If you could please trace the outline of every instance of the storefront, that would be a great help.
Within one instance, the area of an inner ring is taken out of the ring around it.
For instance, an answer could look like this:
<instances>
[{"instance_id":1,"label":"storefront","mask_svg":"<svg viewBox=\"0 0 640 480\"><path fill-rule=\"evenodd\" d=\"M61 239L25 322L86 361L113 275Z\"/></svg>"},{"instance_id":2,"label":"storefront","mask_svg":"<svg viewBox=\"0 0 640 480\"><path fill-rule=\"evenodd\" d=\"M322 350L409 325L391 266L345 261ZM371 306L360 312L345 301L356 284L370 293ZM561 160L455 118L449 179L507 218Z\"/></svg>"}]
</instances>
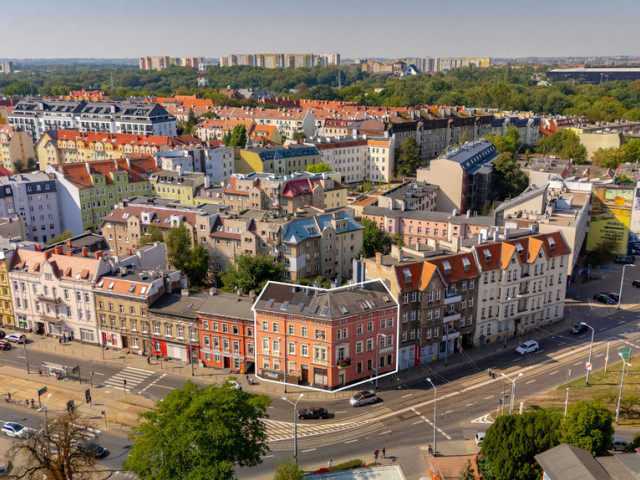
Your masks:
<instances>
[{"instance_id":1,"label":"storefront","mask_svg":"<svg viewBox=\"0 0 640 480\"><path fill-rule=\"evenodd\" d=\"M102 345L107 347L122 348L121 337L118 333L106 331L102 331Z\"/></svg>"}]
</instances>

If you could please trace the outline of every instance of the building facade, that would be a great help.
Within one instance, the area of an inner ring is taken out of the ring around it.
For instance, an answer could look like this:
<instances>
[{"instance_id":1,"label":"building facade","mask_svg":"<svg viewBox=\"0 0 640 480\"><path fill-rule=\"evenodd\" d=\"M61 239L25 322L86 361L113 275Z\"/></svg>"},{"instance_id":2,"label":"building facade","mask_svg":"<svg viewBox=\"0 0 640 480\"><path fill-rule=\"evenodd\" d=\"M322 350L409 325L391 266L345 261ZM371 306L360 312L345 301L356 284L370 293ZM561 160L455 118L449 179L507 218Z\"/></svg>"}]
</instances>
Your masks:
<instances>
[{"instance_id":1,"label":"building facade","mask_svg":"<svg viewBox=\"0 0 640 480\"><path fill-rule=\"evenodd\" d=\"M20 168L16 168L16 164L21 165L22 169L29 168L31 163L35 162L34 143L30 136L25 132L18 128L7 125L0 125L0 164L10 171L20 171Z\"/></svg>"}]
</instances>

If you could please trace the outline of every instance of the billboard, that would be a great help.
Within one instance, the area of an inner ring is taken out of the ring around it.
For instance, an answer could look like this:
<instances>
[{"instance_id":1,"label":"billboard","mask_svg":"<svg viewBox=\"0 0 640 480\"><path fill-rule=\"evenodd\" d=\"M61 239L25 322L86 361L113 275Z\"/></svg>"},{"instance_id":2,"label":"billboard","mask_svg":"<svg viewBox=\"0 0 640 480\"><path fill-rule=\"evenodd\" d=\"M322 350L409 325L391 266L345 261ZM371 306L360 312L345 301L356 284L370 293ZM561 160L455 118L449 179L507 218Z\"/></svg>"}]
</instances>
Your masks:
<instances>
[{"instance_id":1,"label":"billboard","mask_svg":"<svg viewBox=\"0 0 640 480\"><path fill-rule=\"evenodd\" d=\"M626 254L631 220L631 214L634 201L634 187L626 187L614 185L600 185L594 187L592 194L592 204L591 219L586 246L587 250L595 250L602 241L610 241L615 244L613 254Z\"/></svg>"}]
</instances>

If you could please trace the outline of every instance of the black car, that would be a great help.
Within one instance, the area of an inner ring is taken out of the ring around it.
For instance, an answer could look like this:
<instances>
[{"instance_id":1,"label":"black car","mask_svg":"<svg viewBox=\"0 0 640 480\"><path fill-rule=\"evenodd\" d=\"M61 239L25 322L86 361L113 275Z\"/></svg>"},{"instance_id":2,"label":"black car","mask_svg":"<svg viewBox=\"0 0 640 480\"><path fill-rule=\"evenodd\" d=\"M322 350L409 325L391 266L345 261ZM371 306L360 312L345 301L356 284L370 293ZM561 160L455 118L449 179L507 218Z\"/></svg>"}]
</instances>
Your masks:
<instances>
[{"instance_id":1,"label":"black car","mask_svg":"<svg viewBox=\"0 0 640 480\"><path fill-rule=\"evenodd\" d=\"M614 258L614 263L619 264L633 264L634 261L633 256L629 255L616 255Z\"/></svg>"},{"instance_id":2,"label":"black car","mask_svg":"<svg viewBox=\"0 0 640 480\"><path fill-rule=\"evenodd\" d=\"M605 294L604 294L599 293L594 295L594 300L607 305L612 305L616 303L612 298Z\"/></svg>"},{"instance_id":3,"label":"black car","mask_svg":"<svg viewBox=\"0 0 640 480\"><path fill-rule=\"evenodd\" d=\"M303 409L298 411L298 419L318 419L320 418L325 419L329 418L329 413L325 408L317 407L309 407L311 408Z\"/></svg>"},{"instance_id":4,"label":"black car","mask_svg":"<svg viewBox=\"0 0 640 480\"><path fill-rule=\"evenodd\" d=\"M632 286L638 288L640 288L640 280L633 280L632 282Z\"/></svg>"},{"instance_id":5,"label":"black car","mask_svg":"<svg viewBox=\"0 0 640 480\"><path fill-rule=\"evenodd\" d=\"M607 296L616 302L618 302L620 298L618 294L614 293L601 292L601 294L602 294Z\"/></svg>"},{"instance_id":6,"label":"black car","mask_svg":"<svg viewBox=\"0 0 640 480\"><path fill-rule=\"evenodd\" d=\"M571 334L580 334L586 331L588 328L586 325L582 324L575 324L571 330L570 331Z\"/></svg>"},{"instance_id":7,"label":"black car","mask_svg":"<svg viewBox=\"0 0 640 480\"><path fill-rule=\"evenodd\" d=\"M0 350L9 350L11 349L11 345L8 341L4 340L0 340Z\"/></svg>"},{"instance_id":8,"label":"black car","mask_svg":"<svg viewBox=\"0 0 640 480\"><path fill-rule=\"evenodd\" d=\"M80 444L78 448L88 453L97 459L101 459L107 457L108 451L104 448L98 444L94 442L87 441Z\"/></svg>"}]
</instances>

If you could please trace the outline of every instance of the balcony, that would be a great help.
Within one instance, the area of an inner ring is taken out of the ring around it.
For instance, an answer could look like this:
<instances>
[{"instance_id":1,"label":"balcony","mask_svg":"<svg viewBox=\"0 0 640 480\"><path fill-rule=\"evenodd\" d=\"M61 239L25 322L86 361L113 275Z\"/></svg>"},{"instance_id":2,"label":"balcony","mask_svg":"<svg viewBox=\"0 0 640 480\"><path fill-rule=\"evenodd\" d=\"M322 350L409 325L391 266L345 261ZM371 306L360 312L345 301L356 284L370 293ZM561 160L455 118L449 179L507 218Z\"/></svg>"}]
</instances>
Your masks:
<instances>
[{"instance_id":1,"label":"balcony","mask_svg":"<svg viewBox=\"0 0 640 480\"><path fill-rule=\"evenodd\" d=\"M461 316L461 314L459 313L454 313L444 316L443 320L445 323L452 322L458 320L460 320Z\"/></svg>"},{"instance_id":2,"label":"balcony","mask_svg":"<svg viewBox=\"0 0 640 480\"><path fill-rule=\"evenodd\" d=\"M268 253L269 255L274 257L278 257L280 256L280 252L276 250L277 251L270 250Z\"/></svg>"},{"instance_id":3,"label":"balcony","mask_svg":"<svg viewBox=\"0 0 640 480\"><path fill-rule=\"evenodd\" d=\"M337 363L338 368L343 368L347 366L351 365L351 360L348 356L347 358L341 359L338 360Z\"/></svg>"},{"instance_id":4,"label":"balcony","mask_svg":"<svg viewBox=\"0 0 640 480\"><path fill-rule=\"evenodd\" d=\"M61 298L48 295L38 295L37 297L39 301L56 304L60 304L61 302Z\"/></svg>"},{"instance_id":5,"label":"balcony","mask_svg":"<svg viewBox=\"0 0 640 480\"><path fill-rule=\"evenodd\" d=\"M454 303L459 302L463 299L462 298L461 294L457 294L455 293L453 294L449 294L445 295L444 304L446 305Z\"/></svg>"}]
</instances>

